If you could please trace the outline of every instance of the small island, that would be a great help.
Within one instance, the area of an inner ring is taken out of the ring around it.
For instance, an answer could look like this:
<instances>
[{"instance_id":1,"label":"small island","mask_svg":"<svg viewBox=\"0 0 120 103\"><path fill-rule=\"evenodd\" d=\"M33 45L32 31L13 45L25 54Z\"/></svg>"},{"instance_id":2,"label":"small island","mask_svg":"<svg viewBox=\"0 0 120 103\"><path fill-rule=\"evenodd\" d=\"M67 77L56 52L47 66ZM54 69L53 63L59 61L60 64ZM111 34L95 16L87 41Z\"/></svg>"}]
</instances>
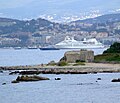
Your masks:
<instances>
[{"instance_id":1,"label":"small island","mask_svg":"<svg viewBox=\"0 0 120 103\"><path fill-rule=\"evenodd\" d=\"M18 66L4 67L0 67L0 70L18 70L10 73L11 74L17 74L17 73L21 75L28 75L37 74L35 75L42 74L79 74L96 73L104 73L109 72L111 73L116 72L120 72L120 43L113 43L107 50L102 53L104 54L94 56L94 52L90 50L85 50L71 51L67 51L64 55L60 60L60 61L56 63L57 62L52 61L47 64L36 65L30 66L29 65L25 66ZM17 71L19 70L24 70L22 71Z\"/></svg>"}]
</instances>

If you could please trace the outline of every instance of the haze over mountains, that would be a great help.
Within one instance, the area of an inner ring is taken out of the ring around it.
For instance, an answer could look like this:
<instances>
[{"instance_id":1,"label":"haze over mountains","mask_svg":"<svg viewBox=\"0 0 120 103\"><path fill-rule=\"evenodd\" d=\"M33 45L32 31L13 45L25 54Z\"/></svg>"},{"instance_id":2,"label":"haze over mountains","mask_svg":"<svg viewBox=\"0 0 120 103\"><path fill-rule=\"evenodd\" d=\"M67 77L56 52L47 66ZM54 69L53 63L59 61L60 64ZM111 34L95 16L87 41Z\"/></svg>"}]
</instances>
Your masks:
<instances>
[{"instance_id":1,"label":"haze over mountains","mask_svg":"<svg viewBox=\"0 0 120 103\"><path fill-rule=\"evenodd\" d=\"M104 14L108 14L118 12L120 11L119 3L120 5L120 0L67 0L63 1L59 0L10 0L1 0L0 7L0 16L2 17L6 17L20 19L29 19L41 17L47 19L51 21L62 22L67 22L76 20L81 19L91 18L99 16Z\"/></svg>"}]
</instances>

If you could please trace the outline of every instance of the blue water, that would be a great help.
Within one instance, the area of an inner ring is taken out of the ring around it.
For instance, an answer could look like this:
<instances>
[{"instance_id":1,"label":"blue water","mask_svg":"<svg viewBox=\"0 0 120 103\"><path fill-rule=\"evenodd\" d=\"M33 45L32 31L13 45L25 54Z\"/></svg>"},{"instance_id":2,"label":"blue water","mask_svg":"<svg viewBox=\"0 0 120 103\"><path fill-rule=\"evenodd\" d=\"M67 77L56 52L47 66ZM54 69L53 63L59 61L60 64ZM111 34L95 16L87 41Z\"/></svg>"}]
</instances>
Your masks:
<instances>
[{"instance_id":1,"label":"blue water","mask_svg":"<svg viewBox=\"0 0 120 103\"><path fill-rule=\"evenodd\" d=\"M10 66L25 65L32 65L44 63L47 63L53 60L57 62L58 61L61 59L66 51L71 51L67 49L68 50L48 50L44 51L37 49L22 49L18 50L10 49L0 49L0 66ZM100 54L106 49L93 49L95 53L96 54Z\"/></svg>"},{"instance_id":2,"label":"blue water","mask_svg":"<svg viewBox=\"0 0 120 103\"><path fill-rule=\"evenodd\" d=\"M8 71L7 71L3 73L0 73L0 103L120 103L120 83L113 83L110 81L114 78L118 78L120 77L120 73L115 73L95 74L68 74L64 75L46 74L40 76L48 77L51 79L47 81L29 82L23 82L16 84L9 83L13 80L16 79L17 75L8 75ZM56 81L53 79L57 77L60 77L61 79L60 81ZM100 78L103 79L97 82L96 83L97 78ZM7 85L1 85L4 81L6 84ZM82 82L82 86L81 84Z\"/></svg>"},{"instance_id":3,"label":"blue water","mask_svg":"<svg viewBox=\"0 0 120 103\"><path fill-rule=\"evenodd\" d=\"M64 75L46 74L41 74L41 76L47 77L51 79L47 81L29 82L24 82L16 84L12 84L11 81L16 79L18 75L9 75L9 71L4 71L4 73L0 73L0 103L120 103L120 83L113 83L110 81L114 78L120 78L120 73L91 74L68 74ZM38 49L31 50L27 49L16 50L12 49L0 49L0 66L22 65L32 65L36 64L47 63L52 60L59 61L60 58L63 57L64 53L69 50L60 50L46 51L42 51ZM105 50L101 49L94 49L95 54L100 54ZM53 80L57 77L60 77L61 79L62 80L58 81ZM103 79L97 82L97 78L101 78ZM2 83L6 83L6 85L2 85Z\"/></svg>"}]
</instances>

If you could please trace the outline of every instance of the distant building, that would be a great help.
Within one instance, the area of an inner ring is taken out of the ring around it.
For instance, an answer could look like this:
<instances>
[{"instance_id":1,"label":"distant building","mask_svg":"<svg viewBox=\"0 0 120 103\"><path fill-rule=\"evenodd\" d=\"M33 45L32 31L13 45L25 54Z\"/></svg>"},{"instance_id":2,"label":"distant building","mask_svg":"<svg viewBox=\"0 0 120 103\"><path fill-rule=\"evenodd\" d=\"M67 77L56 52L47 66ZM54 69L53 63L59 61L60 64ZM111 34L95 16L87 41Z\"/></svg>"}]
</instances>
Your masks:
<instances>
[{"instance_id":1,"label":"distant building","mask_svg":"<svg viewBox=\"0 0 120 103\"><path fill-rule=\"evenodd\" d=\"M108 33L106 32L101 32L97 33L97 34L96 38L104 38L108 37Z\"/></svg>"},{"instance_id":2,"label":"distant building","mask_svg":"<svg viewBox=\"0 0 120 103\"><path fill-rule=\"evenodd\" d=\"M89 62L93 62L94 60L94 52L90 50L89 51L87 50L82 50L78 51L69 51L64 54L64 60L67 62L71 63L75 63L77 60L82 61Z\"/></svg>"},{"instance_id":3,"label":"distant building","mask_svg":"<svg viewBox=\"0 0 120 103\"><path fill-rule=\"evenodd\" d=\"M49 40L51 37L51 35L49 34L41 34L37 33L33 35L32 34L32 38L36 45L37 44L41 44L42 46L48 44L49 44Z\"/></svg>"},{"instance_id":4,"label":"distant building","mask_svg":"<svg viewBox=\"0 0 120 103\"><path fill-rule=\"evenodd\" d=\"M0 46L14 46L18 45L21 41L20 39L16 38L4 38L0 39Z\"/></svg>"}]
</instances>

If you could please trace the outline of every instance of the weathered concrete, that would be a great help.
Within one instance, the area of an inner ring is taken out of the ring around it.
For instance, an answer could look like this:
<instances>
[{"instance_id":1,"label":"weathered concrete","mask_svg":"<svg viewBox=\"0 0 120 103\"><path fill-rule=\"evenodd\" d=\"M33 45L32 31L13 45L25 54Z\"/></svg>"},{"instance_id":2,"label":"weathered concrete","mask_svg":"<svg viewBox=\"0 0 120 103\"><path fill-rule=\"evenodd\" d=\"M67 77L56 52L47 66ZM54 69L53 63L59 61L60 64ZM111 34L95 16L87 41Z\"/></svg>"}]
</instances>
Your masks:
<instances>
[{"instance_id":1,"label":"weathered concrete","mask_svg":"<svg viewBox=\"0 0 120 103\"><path fill-rule=\"evenodd\" d=\"M81 50L79 51L69 51L64 54L64 60L69 63L75 63L77 60L82 61L89 62L93 62L94 60L94 52L90 50L89 51L87 50Z\"/></svg>"}]
</instances>

